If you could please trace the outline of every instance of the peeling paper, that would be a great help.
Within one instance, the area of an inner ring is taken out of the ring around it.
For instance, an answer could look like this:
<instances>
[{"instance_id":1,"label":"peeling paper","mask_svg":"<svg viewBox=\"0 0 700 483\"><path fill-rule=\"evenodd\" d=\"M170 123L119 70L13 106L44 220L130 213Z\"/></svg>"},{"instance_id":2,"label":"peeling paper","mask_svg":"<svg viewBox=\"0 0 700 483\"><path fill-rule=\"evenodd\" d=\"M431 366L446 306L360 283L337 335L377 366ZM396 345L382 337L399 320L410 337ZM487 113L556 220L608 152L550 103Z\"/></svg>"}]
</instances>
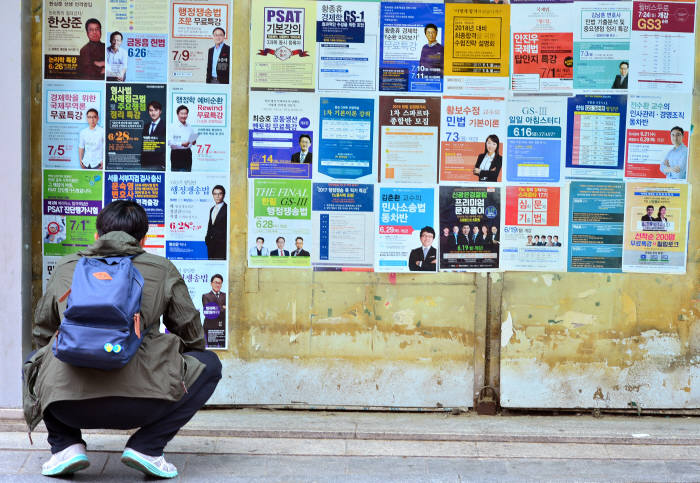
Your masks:
<instances>
[{"instance_id":1,"label":"peeling paper","mask_svg":"<svg viewBox=\"0 0 700 483\"><path fill-rule=\"evenodd\" d=\"M541 276L544 282L547 286L547 287L551 287L554 277L554 275L552 274L542 274Z\"/></svg>"},{"instance_id":2,"label":"peeling paper","mask_svg":"<svg viewBox=\"0 0 700 483\"><path fill-rule=\"evenodd\" d=\"M510 312L508 312L507 319L502 323L501 330L501 347L506 347L509 341L514 334L512 318Z\"/></svg>"}]
</instances>

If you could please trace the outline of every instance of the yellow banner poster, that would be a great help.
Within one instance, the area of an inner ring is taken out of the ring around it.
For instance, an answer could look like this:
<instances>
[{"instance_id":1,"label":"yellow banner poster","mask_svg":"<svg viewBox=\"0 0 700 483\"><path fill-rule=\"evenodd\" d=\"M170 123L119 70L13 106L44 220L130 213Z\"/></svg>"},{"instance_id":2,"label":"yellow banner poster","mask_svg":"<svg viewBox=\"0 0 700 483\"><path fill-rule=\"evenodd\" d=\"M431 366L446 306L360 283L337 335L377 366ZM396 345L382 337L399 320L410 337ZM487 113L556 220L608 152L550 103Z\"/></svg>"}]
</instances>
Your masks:
<instances>
[{"instance_id":1,"label":"yellow banner poster","mask_svg":"<svg viewBox=\"0 0 700 483\"><path fill-rule=\"evenodd\" d=\"M626 183L624 246L622 268L624 272L670 273L677 274L686 272L688 211L690 191L690 186L685 184L649 183Z\"/></svg>"},{"instance_id":2,"label":"yellow banner poster","mask_svg":"<svg viewBox=\"0 0 700 483\"><path fill-rule=\"evenodd\" d=\"M507 90L509 71L509 38L510 4L481 4L445 3L445 82L444 93L449 94L472 94L477 91Z\"/></svg>"},{"instance_id":3,"label":"yellow banner poster","mask_svg":"<svg viewBox=\"0 0 700 483\"><path fill-rule=\"evenodd\" d=\"M251 7L250 82L250 90L288 90L313 92L315 86L316 2L309 0L298 1L282 0L273 1L265 0L256 0Z\"/></svg>"}]
</instances>

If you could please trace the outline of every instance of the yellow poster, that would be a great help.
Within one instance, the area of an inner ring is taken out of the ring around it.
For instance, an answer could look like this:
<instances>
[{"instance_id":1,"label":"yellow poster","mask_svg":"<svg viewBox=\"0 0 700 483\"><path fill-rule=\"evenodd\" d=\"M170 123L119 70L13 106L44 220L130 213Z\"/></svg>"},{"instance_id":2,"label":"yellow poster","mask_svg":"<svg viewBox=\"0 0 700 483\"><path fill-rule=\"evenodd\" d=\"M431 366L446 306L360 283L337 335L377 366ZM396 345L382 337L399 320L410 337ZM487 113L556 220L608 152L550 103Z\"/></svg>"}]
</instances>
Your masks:
<instances>
[{"instance_id":1,"label":"yellow poster","mask_svg":"<svg viewBox=\"0 0 700 483\"><path fill-rule=\"evenodd\" d=\"M687 247L688 203L691 186L684 184L652 183L626 183L625 222L622 269L626 272L685 273Z\"/></svg>"},{"instance_id":2,"label":"yellow poster","mask_svg":"<svg viewBox=\"0 0 700 483\"><path fill-rule=\"evenodd\" d=\"M480 4L446 3L445 8L446 15L445 20L445 93L460 93L507 89L509 72L509 38L510 4Z\"/></svg>"},{"instance_id":3,"label":"yellow poster","mask_svg":"<svg viewBox=\"0 0 700 483\"><path fill-rule=\"evenodd\" d=\"M309 0L296 1L284 0L271 1L267 0L260 1L256 0L251 6L250 83L251 90L279 90L314 91L315 85L316 2Z\"/></svg>"}]
</instances>

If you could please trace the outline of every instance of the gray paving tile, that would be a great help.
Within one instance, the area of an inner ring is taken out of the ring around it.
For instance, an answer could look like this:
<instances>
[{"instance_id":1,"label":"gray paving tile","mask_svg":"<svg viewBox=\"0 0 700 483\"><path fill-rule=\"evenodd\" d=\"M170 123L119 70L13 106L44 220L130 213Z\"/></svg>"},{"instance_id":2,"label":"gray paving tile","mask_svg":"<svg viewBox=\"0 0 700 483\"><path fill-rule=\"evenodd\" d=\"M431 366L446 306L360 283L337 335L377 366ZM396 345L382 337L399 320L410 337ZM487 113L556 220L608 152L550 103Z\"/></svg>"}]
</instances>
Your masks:
<instances>
[{"instance_id":1,"label":"gray paving tile","mask_svg":"<svg viewBox=\"0 0 700 483\"><path fill-rule=\"evenodd\" d=\"M17 474L27 459L28 456L26 452L22 451L2 451L0 454L0 475L13 474Z\"/></svg>"},{"instance_id":2,"label":"gray paving tile","mask_svg":"<svg viewBox=\"0 0 700 483\"><path fill-rule=\"evenodd\" d=\"M582 481L629 482L652 481L671 481L665 465L659 461L617 460L567 460L545 459L530 459L526 460L512 460L507 462L508 470L511 474L518 475L523 477L549 481L574 482Z\"/></svg>"},{"instance_id":3,"label":"gray paving tile","mask_svg":"<svg viewBox=\"0 0 700 483\"><path fill-rule=\"evenodd\" d=\"M681 482L696 482L700 481L700 462L686 461L668 461L664 464L671 480Z\"/></svg>"},{"instance_id":4,"label":"gray paving tile","mask_svg":"<svg viewBox=\"0 0 700 483\"><path fill-rule=\"evenodd\" d=\"M508 474L508 469L504 461L491 459L461 458L427 458L426 463L429 476L446 475L453 475L458 479L473 481L501 481Z\"/></svg>"}]
</instances>

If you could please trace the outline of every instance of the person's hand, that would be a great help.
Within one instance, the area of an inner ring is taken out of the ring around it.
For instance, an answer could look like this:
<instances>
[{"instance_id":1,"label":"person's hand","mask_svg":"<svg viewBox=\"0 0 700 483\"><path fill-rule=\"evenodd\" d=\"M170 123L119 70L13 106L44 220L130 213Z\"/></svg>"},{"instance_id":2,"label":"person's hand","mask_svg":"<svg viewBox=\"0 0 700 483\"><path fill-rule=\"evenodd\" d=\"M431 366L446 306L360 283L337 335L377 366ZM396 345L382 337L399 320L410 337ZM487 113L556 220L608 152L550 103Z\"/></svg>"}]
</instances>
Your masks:
<instances>
[{"instance_id":1,"label":"person's hand","mask_svg":"<svg viewBox=\"0 0 700 483\"><path fill-rule=\"evenodd\" d=\"M87 169L87 168L83 163L81 159L80 161L80 165L82 169Z\"/></svg>"},{"instance_id":2,"label":"person's hand","mask_svg":"<svg viewBox=\"0 0 700 483\"><path fill-rule=\"evenodd\" d=\"M103 164L101 161L98 166L95 168L93 169L99 169L101 170L103 166Z\"/></svg>"},{"instance_id":3,"label":"person's hand","mask_svg":"<svg viewBox=\"0 0 700 483\"><path fill-rule=\"evenodd\" d=\"M681 170L681 168L679 167L675 167L670 170L675 173L679 173Z\"/></svg>"},{"instance_id":4,"label":"person's hand","mask_svg":"<svg viewBox=\"0 0 700 483\"><path fill-rule=\"evenodd\" d=\"M479 168L474 168L473 170L473 174L475 175L479 175L481 171L481 169Z\"/></svg>"},{"instance_id":5,"label":"person's hand","mask_svg":"<svg viewBox=\"0 0 700 483\"><path fill-rule=\"evenodd\" d=\"M190 142L189 144L189 142L185 142L181 143L181 146L185 147L189 147Z\"/></svg>"},{"instance_id":6,"label":"person's hand","mask_svg":"<svg viewBox=\"0 0 700 483\"><path fill-rule=\"evenodd\" d=\"M663 164L665 167L670 168L670 165L668 159L666 159Z\"/></svg>"},{"instance_id":7,"label":"person's hand","mask_svg":"<svg viewBox=\"0 0 700 483\"><path fill-rule=\"evenodd\" d=\"M435 257L430 263L434 265L437 263L437 259Z\"/></svg>"}]
</instances>

